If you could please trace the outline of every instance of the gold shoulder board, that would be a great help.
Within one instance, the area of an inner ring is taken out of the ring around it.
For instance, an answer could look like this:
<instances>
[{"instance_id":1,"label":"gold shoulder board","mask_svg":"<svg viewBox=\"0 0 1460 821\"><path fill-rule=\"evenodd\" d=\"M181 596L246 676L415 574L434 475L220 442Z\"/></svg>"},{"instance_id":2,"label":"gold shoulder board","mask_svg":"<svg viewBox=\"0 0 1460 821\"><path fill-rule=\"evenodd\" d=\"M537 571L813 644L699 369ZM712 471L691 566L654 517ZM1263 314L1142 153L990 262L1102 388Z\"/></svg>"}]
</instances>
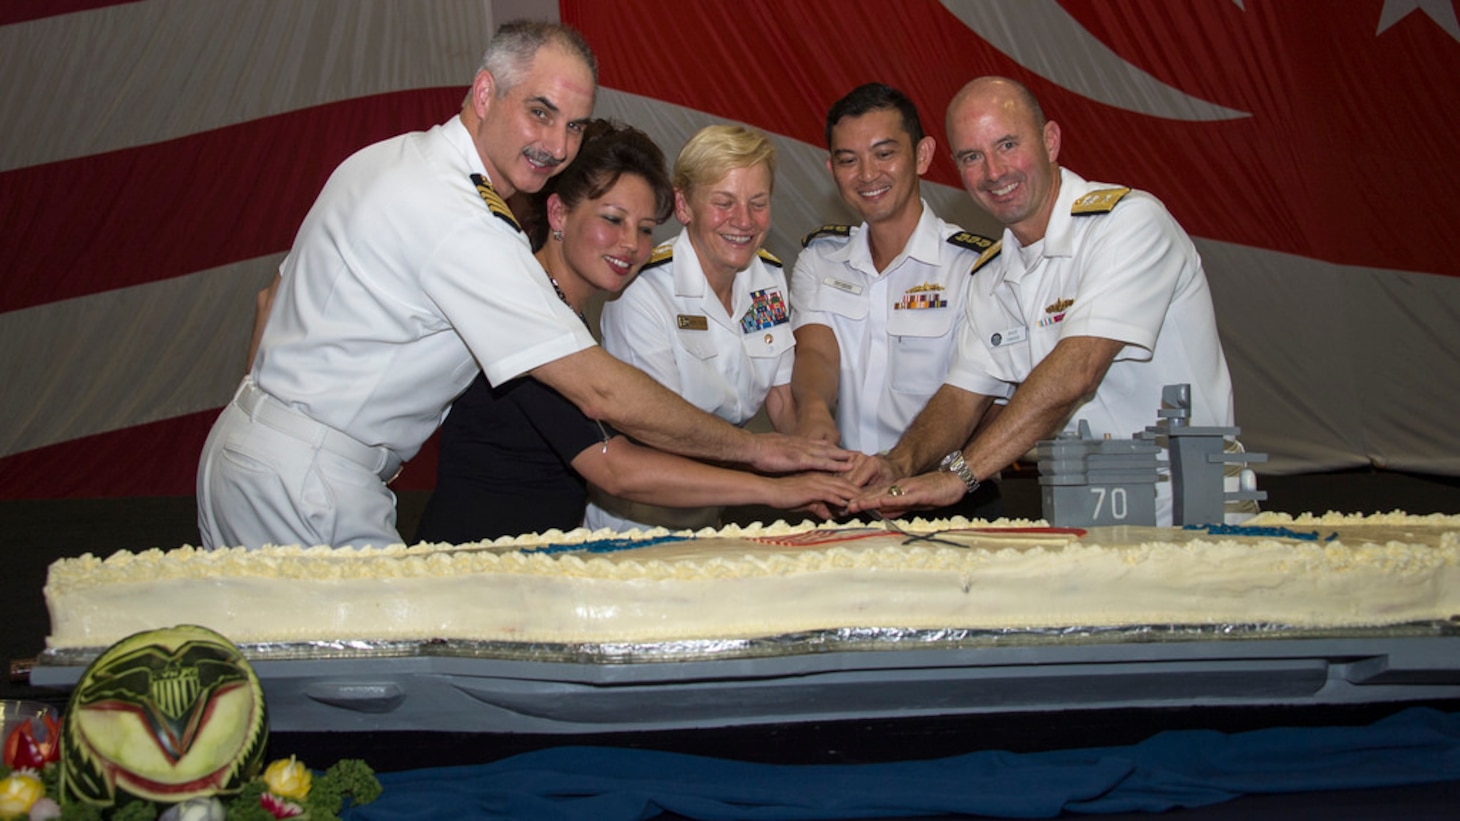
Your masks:
<instances>
[{"instance_id":1,"label":"gold shoulder board","mask_svg":"<svg viewBox=\"0 0 1460 821\"><path fill-rule=\"evenodd\" d=\"M1073 204L1071 214L1075 216L1107 213L1113 210L1117 203L1133 189L1127 187L1114 188L1098 190L1090 192L1077 199Z\"/></svg>"},{"instance_id":2,"label":"gold shoulder board","mask_svg":"<svg viewBox=\"0 0 1460 821\"><path fill-rule=\"evenodd\" d=\"M521 226L505 200L497 193L485 177L479 174L472 174L471 178L479 194L491 212L508 223L518 232L522 232Z\"/></svg>"},{"instance_id":3,"label":"gold shoulder board","mask_svg":"<svg viewBox=\"0 0 1460 821\"><path fill-rule=\"evenodd\" d=\"M782 261L768 250L762 248L758 250L758 255L764 263L780 268L783 267Z\"/></svg>"},{"instance_id":4,"label":"gold shoulder board","mask_svg":"<svg viewBox=\"0 0 1460 821\"><path fill-rule=\"evenodd\" d=\"M840 237L845 238L850 236L852 226L848 225L844 225L828 224L806 235L802 240L802 247L806 247L811 243L819 239L827 237Z\"/></svg>"}]
</instances>

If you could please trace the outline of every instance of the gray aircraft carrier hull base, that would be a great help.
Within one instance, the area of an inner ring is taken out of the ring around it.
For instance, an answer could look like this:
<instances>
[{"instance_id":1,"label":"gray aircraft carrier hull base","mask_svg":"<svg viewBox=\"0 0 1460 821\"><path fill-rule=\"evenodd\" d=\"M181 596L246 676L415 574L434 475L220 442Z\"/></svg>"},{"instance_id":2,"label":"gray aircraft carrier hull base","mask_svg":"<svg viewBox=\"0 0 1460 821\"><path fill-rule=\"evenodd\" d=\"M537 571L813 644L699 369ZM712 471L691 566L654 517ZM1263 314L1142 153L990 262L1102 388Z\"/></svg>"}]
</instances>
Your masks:
<instances>
[{"instance_id":1,"label":"gray aircraft carrier hull base","mask_svg":"<svg viewBox=\"0 0 1460 821\"><path fill-rule=\"evenodd\" d=\"M1460 699L1460 630L1443 623L1354 635L1304 635L1257 629L1216 636L1165 628L1061 636L903 637L898 640L799 636L707 652L634 652L634 648L510 647L429 642L411 653L362 655L245 647L264 686L273 732L446 732L588 734L993 713L1206 706L1346 705ZM47 652L31 672L32 685L60 690L73 688L84 670L85 657Z\"/></svg>"}]
</instances>

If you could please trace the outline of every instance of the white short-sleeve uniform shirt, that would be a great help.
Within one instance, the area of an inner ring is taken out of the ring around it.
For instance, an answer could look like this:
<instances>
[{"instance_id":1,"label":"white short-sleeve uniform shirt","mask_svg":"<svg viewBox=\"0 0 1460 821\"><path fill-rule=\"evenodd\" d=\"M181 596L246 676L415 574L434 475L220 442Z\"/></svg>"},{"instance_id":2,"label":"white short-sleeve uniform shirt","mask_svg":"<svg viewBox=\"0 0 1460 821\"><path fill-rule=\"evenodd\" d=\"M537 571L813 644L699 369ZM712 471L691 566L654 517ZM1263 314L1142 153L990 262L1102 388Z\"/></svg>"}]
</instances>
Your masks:
<instances>
[{"instance_id":1,"label":"white short-sleeve uniform shirt","mask_svg":"<svg viewBox=\"0 0 1460 821\"><path fill-rule=\"evenodd\" d=\"M780 261L764 251L734 277L732 309L728 312L708 284L687 232L681 232L675 239L660 246L634 282L616 298L605 303L601 318L602 345L614 356L641 369L697 407L736 425L743 425L758 413L770 388L790 382L795 343L790 324L789 290Z\"/></svg>"},{"instance_id":2,"label":"white short-sleeve uniform shirt","mask_svg":"<svg viewBox=\"0 0 1460 821\"><path fill-rule=\"evenodd\" d=\"M881 273L874 268L865 224L857 227L828 227L809 236L796 262L791 280L794 328L817 324L831 328L841 352L836 420L844 448L875 454L891 448L944 380L952 359L973 263L992 242L939 219L923 201L921 219L905 247Z\"/></svg>"},{"instance_id":3,"label":"white short-sleeve uniform shirt","mask_svg":"<svg viewBox=\"0 0 1460 821\"><path fill-rule=\"evenodd\" d=\"M486 172L466 127L456 118L427 131L409 133L369 146L348 158L334 171L307 215L281 270L282 278L249 380L276 402L310 419L308 435L290 434L232 403L220 415L201 455L198 480L199 528L205 545L324 544L386 545L397 541L395 499L378 474L382 465L413 457L480 368L496 383L596 344L577 316L556 296L510 211L490 189L480 193L473 175L487 183ZM382 455L374 468L344 458L322 446L323 424Z\"/></svg>"},{"instance_id":4,"label":"white short-sleeve uniform shirt","mask_svg":"<svg viewBox=\"0 0 1460 821\"><path fill-rule=\"evenodd\" d=\"M369 445L384 445L408 460L439 425L451 403L481 370L497 385L534 368L596 344L582 322L554 293L520 228L488 209L470 176L487 174L465 125L455 118L428 131L405 134L371 146L350 157L334 172L303 223L294 246L281 268L283 280L261 344L254 375L260 388L290 406Z\"/></svg>"},{"instance_id":5,"label":"white short-sleeve uniform shirt","mask_svg":"<svg viewBox=\"0 0 1460 821\"><path fill-rule=\"evenodd\" d=\"M1026 248L1006 229L1000 250L974 273L956 358L946 382L978 394L1006 399L1066 336L1095 336L1126 342L1093 397L1074 410L1068 424L1087 420L1094 435L1126 438L1156 423L1163 385L1185 383L1191 385L1192 426L1233 426L1235 417L1230 377L1218 334L1209 288L1199 255L1186 233L1157 199L1148 193L1089 181L1063 168L1060 191L1044 240ZM1164 507L1169 524L1170 488L1166 481L1158 483L1158 512Z\"/></svg>"},{"instance_id":6,"label":"white short-sleeve uniform shirt","mask_svg":"<svg viewBox=\"0 0 1460 821\"><path fill-rule=\"evenodd\" d=\"M790 322L789 290L780 261L764 250L734 278L731 310L727 311L710 286L686 231L658 247L635 281L615 299L605 303L600 320L602 344L614 356L642 370L698 408L738 426L748 423L760 410L770 389L790 382L795 344ZM629 503L595 493L585 520L591 528L702 527L718 522L719 508L676 510Z\"/></svg>"}]
</instances>

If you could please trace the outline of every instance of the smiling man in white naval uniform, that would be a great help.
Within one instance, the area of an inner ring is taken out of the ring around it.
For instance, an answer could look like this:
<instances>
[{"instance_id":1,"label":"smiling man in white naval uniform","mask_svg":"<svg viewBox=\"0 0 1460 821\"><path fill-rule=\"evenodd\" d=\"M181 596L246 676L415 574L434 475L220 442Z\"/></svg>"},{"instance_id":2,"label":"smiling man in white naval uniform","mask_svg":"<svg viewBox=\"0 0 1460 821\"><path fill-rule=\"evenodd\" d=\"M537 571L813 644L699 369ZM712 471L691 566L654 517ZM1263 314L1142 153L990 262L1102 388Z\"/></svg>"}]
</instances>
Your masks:
<instances>
[{"instance_id":1,"label":"smiling man in white naval uniform","mask_svg":"<svg viewBox=\"0 0 1460 821\"><path fill-rule=\"evenodd\" d=\"M798 418L796 432L871 455L891 448L942 383L952 362L972 265L993 242L940 219L920 196L920 178L932 162L936 141L924 133L915 104L900 91L880 83L868 83L853 90L831 106L826 119L827 165L843 201L864 220L860 226L826 226L808 236L793 270L791 289L797 348L792 384ZM939 513L994 516L1001 511L996 484L990 483L973 499L957 500L959 509Z\"/></svg>"},{"instance_id":2,"label":"smiling man in white naval uniform","mask_svg":"<svg viewBox=\"0 0 1460 821\"><path fill-rule=\"evenodd\" d=\"M1004 78L986 77L969 82L950 103L947 122L952 154L965 187L976 202L1006 226L1002 242L979 258L957 356L946 381L888 456L857 468L873 485L851 508L899 512L914 507L946 505L1075 420L1087 420L1093 434L1126 439L1155 421L1165 384L1191 385L1191 426L1233 426L1234 401L1205 274L1193 243L1160 202L1148 193L1086 180L1057 164L1062 133L1024 86ZM1157 493L1157 524L1169 525L1173 517L1169 482L1159 482ZM973 431L997 400L1008 404L986 427Z\"/></svg>"}]
</instances>

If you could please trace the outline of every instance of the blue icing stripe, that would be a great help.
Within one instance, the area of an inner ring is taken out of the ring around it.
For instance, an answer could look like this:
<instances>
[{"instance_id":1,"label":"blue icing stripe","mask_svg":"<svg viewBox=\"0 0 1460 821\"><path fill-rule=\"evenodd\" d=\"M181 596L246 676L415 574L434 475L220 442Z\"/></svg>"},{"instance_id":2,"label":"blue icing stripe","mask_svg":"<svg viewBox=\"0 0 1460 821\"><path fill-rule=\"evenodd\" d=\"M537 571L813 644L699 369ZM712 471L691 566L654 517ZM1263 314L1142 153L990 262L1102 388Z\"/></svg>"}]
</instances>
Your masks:
<instances>
[{"instance_id":1,"label":"blue icing stripe","mask_svg":"<svg viewBox=\"0 0 1460 821\"><path fill-rule=\"evenodd\" d=\"M647 547L659 544L679 542L694 538L689 536L666 535L649 539L633 539L621 538L596 540L574 544L553 545L524 551L535 553L552 554L568 552L610 553Z\"/></svg>"},{"instance_id":2,"label":"blue icing stripe","mask_svg":"<svg viewBox=\"0 0 1460 821\"><path fill-rule=\"evenodd\" d=\"M1336 531L1323 539L1317 531L1307 532L1298 532L1284 527L1266 526L1251 526L1215 524L1205 525L1185 525L1184 530L1204 530L1211 535L1245 536L1252 537L1275 537L1311 541L1331 541L1337 538Z\"/></svg>"}]
</instances>

